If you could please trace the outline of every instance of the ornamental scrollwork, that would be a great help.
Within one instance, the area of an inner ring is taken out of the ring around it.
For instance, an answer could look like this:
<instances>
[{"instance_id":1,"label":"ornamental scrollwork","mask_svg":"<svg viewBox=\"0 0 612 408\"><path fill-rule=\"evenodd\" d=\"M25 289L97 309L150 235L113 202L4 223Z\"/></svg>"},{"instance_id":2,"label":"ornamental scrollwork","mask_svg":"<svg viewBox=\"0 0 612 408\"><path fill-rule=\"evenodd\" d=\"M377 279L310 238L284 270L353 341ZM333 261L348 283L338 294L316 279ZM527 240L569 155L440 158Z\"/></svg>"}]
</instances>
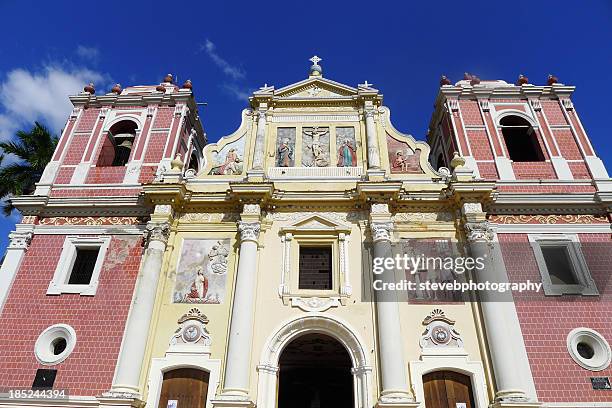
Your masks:
<instances>
[{"instance_id":1,"label":"ornamental scrollwork","mask_svg":"<svg viewBox=\"0 0 612 408\"><path fill-rule=\"evenodd\" d=\"M425 330L422 335L419 343L422 348L452 347L463 348L463 341L460 334L454 327L455 321L449 319L441 309L435 309L424 319L422 324L426 326Z\"/></svg>"},{"instance_id":2,"label":"ornamental scrollwork","mask_svg":"<svg viewBox=\"0 0 612 408\"><path fill-rule=\"evenodd\" d=\"M179 327L177 328L170 341L170 346L184 344L210 346L212 342L211 336L206 327L209 321L207 317L197 308L192 308L178 320Z\"/></svg>"},{"instance_id":3,"label":"ornamental scrollwork","mask_svg":"<svg viewBox=\"0 0 612 408\"><path fill-rule=\"evenodd\" d=\"M494 234L490 227L489 222L485 221L481 221L479 222L469 222L465 223L465 227L466 237L469 242L482 242L491 243L493 240Z\"/></svg>"},{"instance_id":4,"label":"ornamental scrollwork","mask_svg":"<svg viewBox=\"0 0 612 408\"><path fill-rule=\"evenodd\" d=\"M386 240L391 241L391 235L393 228L393 222L375 222L370 224L370 228L372 232L372 237L374 242L382 240Z\"/></svg>"},{"instance_id":5,"label":"ornamental scrollwork","mask_svg":"<svg viewBox=\"0 0 612 408\"><path fill-rule=\"evenodd\" d=\"M492 215L489 219L489 221L500 224L588 224L607 223L608 221L606 215L576 214L567 214L565 215L554 214L550 215Z\"/></svg>"},{"instance_id":6,"label":"ornamental scrollwork","mask_svg":"<svg viewBox=\"0 0 612 408\"><path fill-rule=\"evenodd\" d=\"M8 248L11 249L27 249L31 242L33 236L32 232L28 232L22 233L18 232L14 232L8 235L10 240Z\"/></svg>"},{"instance_id":7,"label":"ornamental scrollwork","mask_svg":"<svg viewBox=\"0 0 612 408\"><path fill-rule=\"evenodd\" d=\"M170 231L169 223L165 222L161 223L149 223L146 228L146 232L145 233L147 242L156 241L162 242L164 245L167 243Z\"/></svg>"},{"instance_id":8,"label":"ornamental scrollwork","mask_svg":"<svg viewBox=\"0 0 612 408\"><path fill-rule=\"evenodd\" d=\"M259 222L250 222L238 221L238 231L240 234L241 241L253 241L257 242L259 235L261 226Z\"/></svg>"}]
</instances>

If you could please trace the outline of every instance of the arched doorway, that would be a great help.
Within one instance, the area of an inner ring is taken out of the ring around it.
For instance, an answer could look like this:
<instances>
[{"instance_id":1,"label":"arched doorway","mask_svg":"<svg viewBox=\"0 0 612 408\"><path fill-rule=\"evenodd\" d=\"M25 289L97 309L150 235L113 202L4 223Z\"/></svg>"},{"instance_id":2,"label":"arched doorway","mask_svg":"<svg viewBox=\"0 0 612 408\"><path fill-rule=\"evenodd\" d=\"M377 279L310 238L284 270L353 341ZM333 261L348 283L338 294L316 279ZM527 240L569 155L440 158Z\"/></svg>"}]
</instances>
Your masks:
<instances>
[{"instance_id":1,"label":"arched doorway","mask_svg":"<svg viewBox=\"0 0 612 408\"><path fill-rule=\"evenodd\" d=\"M307 333L293 340L283 349L279 361L279 371L278 408L323 408L327 407L342 408L354 408L354 393L353 376L351 372L352 361L345 347L338 341L329 335L318 333Z\"/></svg>"},{"instance_id":2,"label":"arched doorway","mask_svg":"<svg viewBox=\"0 0 612 408\"><path fill-rule=\"evenodd\" d=\"M471 379L469 376L453 371L434 371L423 376L423 382L426 408L476 408L472 388Z\"/></svg>"},{"instance_id":3,"label":"arched doorway","mask_svg":"<svg viewBox=\"0 0 612 408\"><path fill-rule=\"evenodd\" d=\"M209 378L209 373L205 371L193 368L179 368L164 373L161 393L158 408L174 407L179 408L205 408L207 397Z\"/></svg>"}]
</instances>

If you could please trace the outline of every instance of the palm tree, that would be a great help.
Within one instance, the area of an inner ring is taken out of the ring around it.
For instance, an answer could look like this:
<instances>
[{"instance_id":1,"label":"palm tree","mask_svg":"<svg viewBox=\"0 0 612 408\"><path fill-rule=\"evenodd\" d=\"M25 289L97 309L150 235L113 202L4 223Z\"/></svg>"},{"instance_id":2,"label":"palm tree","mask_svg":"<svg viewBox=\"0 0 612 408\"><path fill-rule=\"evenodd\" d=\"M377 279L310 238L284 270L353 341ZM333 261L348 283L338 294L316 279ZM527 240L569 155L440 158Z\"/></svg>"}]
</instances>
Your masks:
<instances>
[{"instance_id":1,"label":"palm tree","mask_svg":"<svg viewBox=\"0 0 612 408\"><path fill-rule=\"evenodd\" d=\"M18 160L0 167L0 197L4 200L13 196L34 193L35 185L39 180L47 164L52 158L59 138L53 134L44 126L37 121L30 131L16 131L16 140L0 143L0 148L5 155L14 155ZM14 208L9 201L5 201L2 210L8 217Z\"/></svg>"}]
</instances>

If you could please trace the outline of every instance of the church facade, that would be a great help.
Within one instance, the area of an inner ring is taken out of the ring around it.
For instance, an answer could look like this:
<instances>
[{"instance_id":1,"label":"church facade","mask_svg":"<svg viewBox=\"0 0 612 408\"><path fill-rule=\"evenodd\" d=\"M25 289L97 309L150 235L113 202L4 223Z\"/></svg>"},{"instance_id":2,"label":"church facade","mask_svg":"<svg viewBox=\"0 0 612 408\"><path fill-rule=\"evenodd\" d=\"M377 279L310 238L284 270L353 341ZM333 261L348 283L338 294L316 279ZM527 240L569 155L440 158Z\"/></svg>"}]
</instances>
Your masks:
<instances>
[{"instance_id":1,"label":"church facade","mask_svg":"<svg viewBox=\"0 0 612 408\"><path fill-rule=\"evenodd\" d=\"M453 84L443 76L425 143L395 129L381 92L368 83L350 86L325 78L319 57L313 57L308 78L280 88L266 85L253 93L236 132L208 144L189 80L179 88L169 74L160 85L115 88L99 96L92 85L70 98L74 106L54 155L32 195L14 198L14 205L25 215L14 231L0 273L0 407L193 407L206 408L343 407L612 407L611 360L612 323L609 266L612 261L612 181L594 150L570 98L574 90L550 75L546 85L533 85L522 75L516 84L481 80L472 74ZM427 255L434 265L398 263ZM478 267L462 267L457 260L475 259Z\"/></svg>"}]
</instances>

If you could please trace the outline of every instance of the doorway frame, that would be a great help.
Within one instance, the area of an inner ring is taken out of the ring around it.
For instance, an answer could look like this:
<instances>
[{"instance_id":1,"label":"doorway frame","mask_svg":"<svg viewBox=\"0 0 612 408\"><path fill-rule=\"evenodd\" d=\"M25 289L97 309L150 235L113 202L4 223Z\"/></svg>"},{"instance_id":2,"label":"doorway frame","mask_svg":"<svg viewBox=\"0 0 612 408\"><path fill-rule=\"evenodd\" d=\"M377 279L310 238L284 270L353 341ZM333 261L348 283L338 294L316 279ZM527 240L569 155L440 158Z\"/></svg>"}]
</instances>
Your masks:
<instances>
[{"instance_id":1,"label":"doorway frame","mask_svg":"<svg viewBox=\"0 0 612 408\"><path fill-rule=\"evenodd\" d=\"M149 380L149 386L146 407L158 407L163 381L163 377L165 373L176 369L185 368L191 368L201 370L209 373L209 380L206 404L206 408L212 408L212 404L220 379L221 360L210 359L205 355L201 356L197 356L193 354L186 354L182 355L169 355L163 358L153 358L151 364Z\"/></svg>"},{"instance_id":2,"label":"doorway frame","mask_svg":"<svg viewBox=\"0 0 612 408\"><path fill-rule=\"evenodd\" d=\"M471 379L472 391L474 397L476 408L487 408L489 405L483 365L480 361L470 361L465 353L441 353L422 355L420 361L412 361L409 363L413 389L415 393L415 398L419 403L419 408L425 408L425 398L424 391L423 376L432 372L439 371L452 371L466 375Z\"/></svg>"},{"instance_id":3,"label":"doorway frame","mask_svg":"<svg viewBox=\"0 0 612 408\"><path fill-rule=\"evenodd\" d=\"M260 363L257 367L258 375L257 408L276 408L279 365L279 359L285 347L292 341L305 334L316 333L324 334L333 338L343 345L350 357L352 364L351 373L353 377L353 388L355 408L371 408L370 400L370 390L372 382L372 368L368 361L363 344L356 332L346 323L341 321L335 317L317 314L292 319L280 325L267 340L261 354Z\"/></svg>"}]
</instances>

